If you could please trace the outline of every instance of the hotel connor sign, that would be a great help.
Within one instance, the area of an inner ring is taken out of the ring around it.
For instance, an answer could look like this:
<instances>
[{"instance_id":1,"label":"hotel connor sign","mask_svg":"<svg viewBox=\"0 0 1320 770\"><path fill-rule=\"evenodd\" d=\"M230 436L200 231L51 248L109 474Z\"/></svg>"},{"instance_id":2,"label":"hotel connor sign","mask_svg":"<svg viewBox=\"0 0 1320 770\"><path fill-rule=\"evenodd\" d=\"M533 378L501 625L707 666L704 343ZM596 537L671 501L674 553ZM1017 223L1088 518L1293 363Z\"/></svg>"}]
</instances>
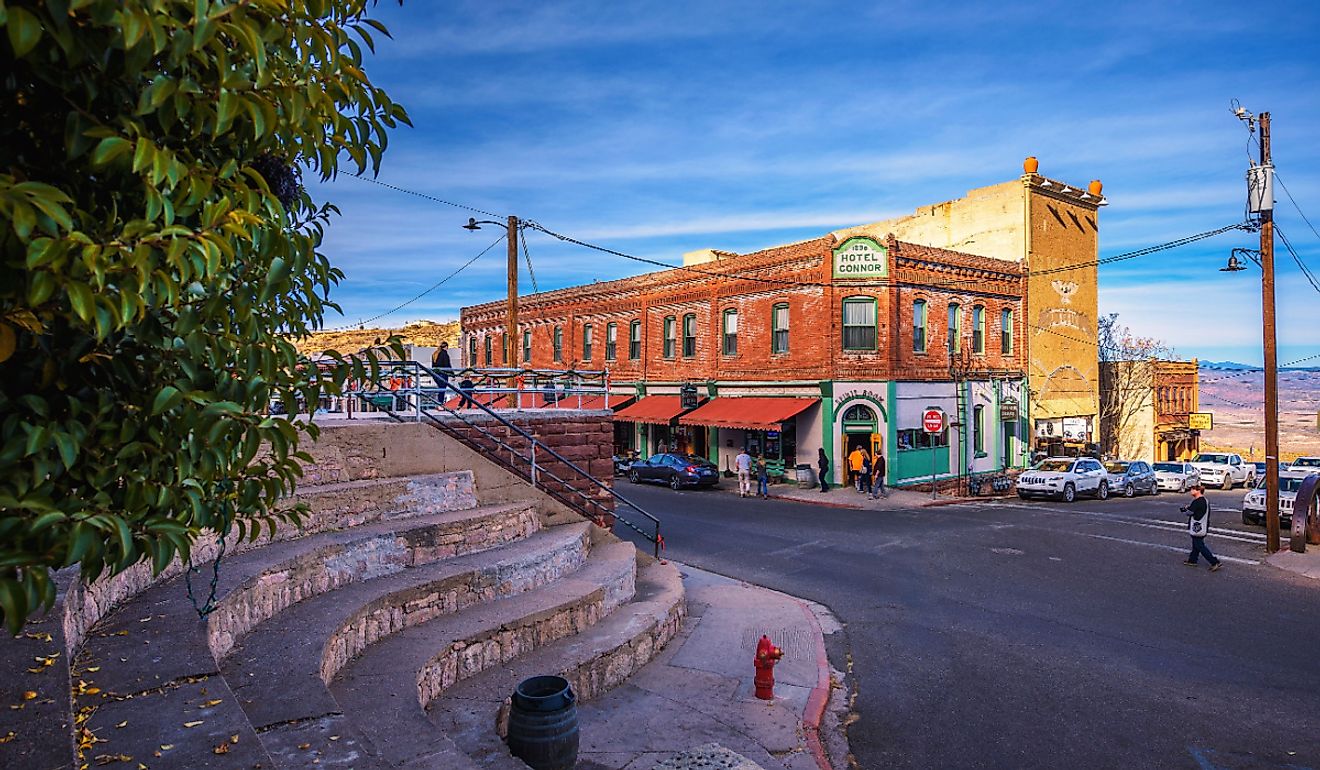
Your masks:
<instances>
[{"instance_id":1,"label":"hotel connor sign","mask_svg":"<svg viewBox=\"0 0 1320 770\"><path fill-rule=\"evenodd\" d=\"M857 237L846 240L838 249L833 250L833 278L838 279L878 279L889 278L889 255L886 247L880 245L870 238Z\"/></svg>"}]
</instances>

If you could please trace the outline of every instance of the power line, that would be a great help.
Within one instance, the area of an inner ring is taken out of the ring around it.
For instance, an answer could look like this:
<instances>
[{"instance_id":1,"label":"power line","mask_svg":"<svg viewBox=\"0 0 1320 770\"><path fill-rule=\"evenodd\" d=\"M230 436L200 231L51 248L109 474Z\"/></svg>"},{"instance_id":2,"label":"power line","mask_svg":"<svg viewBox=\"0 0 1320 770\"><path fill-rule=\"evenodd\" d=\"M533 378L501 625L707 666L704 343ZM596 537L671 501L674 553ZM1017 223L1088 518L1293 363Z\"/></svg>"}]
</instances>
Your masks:
<instances>
[{"instance_id":1,"label":"power line","mask_svg":"<svg viewBox=\"0 0 1320 770\"><path fill-rule=\"evenodd\" d=\"M534 293L539 293L539 289L533 268L531 259L527 244L526 232L526 225L520 222L519 229L520 234L519 243L522 250Z\"/></svg>"},{"instance_id":2,"label":"power line","mask_svg":"<svg viewBox=\"0 0 1320 770\"><path fill-rule=\"evenodd\" d=\"M1275 231L1304 276L1316 291L1320 293L1320 284L1296 251L1286 236L1276 224Z\"/></svg>"},{"instance_id":3,"label":"power line","mask_svg":"<svg viewBox=\"0 0 1320 770\"><path fill-rule=\"evenodd\" d=\"M1315 235L1320 239L1320 233L1302 210L1276 170L1274 177L1304 221Z\"/></svg>"},{"instance_id":4,"label":"power line","mask_svg":"<svg viewBox=\"0 0 1320 770\"><path fill-rule=\"evenodd\" d=\"M381 181L377 179L359 174L348 174L348 176L402 193L425 199L434 202L496 218L503 218L497 214L474 207L444 199L424 193L411 190Z\"/></svg>"},{"instance_id":5,"label":"power line","mask_svg":"<svg viewBox=\"0 0 1320 770\"><path fill-rule=\"evenodd\" d=\"M356 328L361 328L380 319L392 314L420 299L446 283L487 253L499 243L506 238L508 234L502 234L497 239L476 255L445 277L419 294L391 309L374 317L331 330L332 331L344 331Z\"/></svg>"}]
</instances>

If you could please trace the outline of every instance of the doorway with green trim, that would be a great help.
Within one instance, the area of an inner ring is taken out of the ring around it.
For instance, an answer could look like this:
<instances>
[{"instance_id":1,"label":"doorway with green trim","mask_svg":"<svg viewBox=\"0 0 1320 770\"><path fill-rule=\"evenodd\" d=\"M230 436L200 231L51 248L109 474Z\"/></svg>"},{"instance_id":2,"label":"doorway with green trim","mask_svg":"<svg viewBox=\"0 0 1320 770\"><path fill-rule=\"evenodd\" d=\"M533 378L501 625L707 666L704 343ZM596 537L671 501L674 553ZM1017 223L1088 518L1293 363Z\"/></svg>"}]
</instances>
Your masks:
<instances>
[{"instance_id":1,"label":"doorway with green trim","mask_svg":"<svg viewBox=\"0 0 1320 770\"><path fill-rule=\"evenodd\" d=\"M862 447L873 460L878 455L884 455L883 434L879 432L879 423L875 411L869 406L862 404L854 404L845 410L842 417L840 443L842 462L842 467L847 472L840 475L843 480L851 477L851 467L848 459L856 447Z\"/></svg>"}]
</instances>

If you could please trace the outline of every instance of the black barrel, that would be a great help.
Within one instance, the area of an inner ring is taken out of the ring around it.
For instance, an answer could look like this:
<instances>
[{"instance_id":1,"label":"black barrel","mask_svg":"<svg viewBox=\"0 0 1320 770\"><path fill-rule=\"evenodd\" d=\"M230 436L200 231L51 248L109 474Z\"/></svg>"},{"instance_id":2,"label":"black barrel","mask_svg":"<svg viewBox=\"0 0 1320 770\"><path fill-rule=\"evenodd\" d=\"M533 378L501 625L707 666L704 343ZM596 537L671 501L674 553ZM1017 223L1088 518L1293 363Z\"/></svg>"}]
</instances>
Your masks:
<instances>
[{"instance_id":1,"label":"black barrel","mask_svg":"<svg viewBox=\"0 0 1320 770\"><path fill-rule=\"evenodd\" d=\"M506 741L512 754L522 760L533 770L571 770L576 763L579 744L579 736L575 695L568 681L562 677L549 675L529 678L519 684L513 693Z\"/></svg>"}]
</instances>

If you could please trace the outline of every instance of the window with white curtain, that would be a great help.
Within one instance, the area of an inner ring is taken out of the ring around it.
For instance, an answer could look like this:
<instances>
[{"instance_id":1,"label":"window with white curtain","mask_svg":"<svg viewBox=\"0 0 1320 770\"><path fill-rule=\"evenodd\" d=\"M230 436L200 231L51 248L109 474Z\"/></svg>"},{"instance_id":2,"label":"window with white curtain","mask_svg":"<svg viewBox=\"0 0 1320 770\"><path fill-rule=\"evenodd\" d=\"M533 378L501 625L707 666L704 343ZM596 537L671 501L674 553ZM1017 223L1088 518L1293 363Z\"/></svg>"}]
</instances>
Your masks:
<instances>
[{"instance_id":1,"label":"window with white curtain","mask_svg":"<svg viewBox=\"0 0 1320 770\"><path fill-rule=\"evenodd\" d=\"M854 351L872 351L876 349L877 333L876 329L877 313L876 300L869 297L844 298L842 309L843 349Z\"/></svg>"}]
</instances>

